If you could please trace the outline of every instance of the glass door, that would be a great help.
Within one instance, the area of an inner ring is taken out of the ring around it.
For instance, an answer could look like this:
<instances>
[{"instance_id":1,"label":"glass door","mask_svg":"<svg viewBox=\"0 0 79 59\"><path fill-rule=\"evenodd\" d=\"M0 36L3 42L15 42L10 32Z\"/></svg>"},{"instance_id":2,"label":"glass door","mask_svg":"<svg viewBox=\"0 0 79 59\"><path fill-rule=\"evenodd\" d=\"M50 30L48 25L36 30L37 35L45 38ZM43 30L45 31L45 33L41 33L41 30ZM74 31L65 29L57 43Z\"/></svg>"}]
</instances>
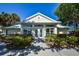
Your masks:
<instances>
[{"instance_id":1,"label":"glass door","mask_svg":"<svg viewBox=\"0 0 79 59\"><path fill-rule=\"evenodd\" d=\"M35 29L35 37L38 37L38 31L39 30Z\"/></svg>"},{"instance_id":2,"label":"glass door","mask_svg":"<svg viewBox=\"0 0 79 59\"><path fill-rule=\"evenodd\" d=\"M36 30L35 28L35 37L40 38L42 37L42 29L41 28L37 28Z\"/></svg>"},{"instance_id":3,"label":"glass door","mask_svg":"<svg viewBox=\"0 0 79 59\"><path fill-rule=\"evenodd\" d=\"M42 29L40 29L40 37L42 37Z\"/></svg>"}]
</instances>

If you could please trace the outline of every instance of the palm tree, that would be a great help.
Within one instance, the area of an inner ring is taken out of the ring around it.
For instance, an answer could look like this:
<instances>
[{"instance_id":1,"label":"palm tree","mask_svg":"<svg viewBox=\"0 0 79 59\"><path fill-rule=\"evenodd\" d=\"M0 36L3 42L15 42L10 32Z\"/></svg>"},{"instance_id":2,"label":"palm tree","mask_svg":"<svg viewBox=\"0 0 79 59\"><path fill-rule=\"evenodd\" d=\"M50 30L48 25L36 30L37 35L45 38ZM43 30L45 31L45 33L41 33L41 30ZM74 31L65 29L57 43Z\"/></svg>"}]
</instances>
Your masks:
<instances>
[{"instance_id":1,"label":"palm tree","mask_svg":"<svg viewBox=\"0 0 79 59\"><path fill-rule=\"evenodd\" d=\"M20 22L20 18L17 14L13 13L11 15L11 20L12 18L11 23L13 24L17 22Z\"/></svg>"},{"instance_id":2,"label":"palm tree","mask_svg":"<svg viewBox=\"0 0 79 59\"><path fill-rule=\"evenodd\" d=\"M15 24L16 22L20 22L20 18L17 14L13 13L11 14L2 12L0 15L0 25L5 26L9 26Z\"/></svg>"}]
</instances>

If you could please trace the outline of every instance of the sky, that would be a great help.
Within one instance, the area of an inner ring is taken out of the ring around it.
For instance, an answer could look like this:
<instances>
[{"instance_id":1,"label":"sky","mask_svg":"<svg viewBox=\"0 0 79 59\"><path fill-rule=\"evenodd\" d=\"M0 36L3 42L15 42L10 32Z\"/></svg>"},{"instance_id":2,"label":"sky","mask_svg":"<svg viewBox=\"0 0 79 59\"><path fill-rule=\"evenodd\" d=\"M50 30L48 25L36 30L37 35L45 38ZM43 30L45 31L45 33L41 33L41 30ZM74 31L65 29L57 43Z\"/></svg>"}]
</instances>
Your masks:
<instances>
[{"instance_id":1,"label":"sky","mask_svg":"<svg viewBox=\"0 0 79 59\"><path fill-rule=\"evenodd\" d=\"M57 20L58 17L54 14L54 12L59 5L60 4L54 3L0 3L0 14L2 12L11 13L15 13L19 15L21 19L21 20L25 20L27 17L31 16L36 13L39 12L46 15L47 16L53 19Z\"/></svg>"}]
</instances>

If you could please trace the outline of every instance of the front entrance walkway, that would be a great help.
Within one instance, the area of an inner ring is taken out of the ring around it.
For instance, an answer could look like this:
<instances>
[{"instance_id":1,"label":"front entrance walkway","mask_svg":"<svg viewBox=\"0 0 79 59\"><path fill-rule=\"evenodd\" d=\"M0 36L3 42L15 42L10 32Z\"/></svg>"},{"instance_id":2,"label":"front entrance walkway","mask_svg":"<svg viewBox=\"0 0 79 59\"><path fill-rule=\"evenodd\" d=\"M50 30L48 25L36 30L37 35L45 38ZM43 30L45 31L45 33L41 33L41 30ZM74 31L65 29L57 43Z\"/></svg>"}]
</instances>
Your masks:
<instances>
[{"instance_id":1,"label":"front entrance walkway","mask_svg":"<svg viewBox=\"0 0 79 59\"><path fill-rule=\"evenodd\" d=\"M54 48L50 48L45 44L47 43L45 43L40 39L38 39L34 41L31 45L32 46L27 47L24 49L19 49L7 50L6 47L5 43L0 43L0 55L2 56L6 55L4 56L79 56L79 48L73 49L74 48L68 49L64 49Z\"/></svg>"},{"instance_id":2,"label":"front entrance walkway","mask_svg":"<svg viewBox=\"0 0 79 59\"><path fill-rule=\"evenodd\" d=\"M51 56L51 55L60 55L55 51L52 53L52 51L51 48L48 47L46 44L46 43L44 43L42 39L37 39L32 43L33 46L35 46L33 47L35 49L35 51L31 51L31 54L28 54L29 56L35 56L36 55L36 56ZM35 48L34 47L35 47Z\"/></svg>"}]
</instances>

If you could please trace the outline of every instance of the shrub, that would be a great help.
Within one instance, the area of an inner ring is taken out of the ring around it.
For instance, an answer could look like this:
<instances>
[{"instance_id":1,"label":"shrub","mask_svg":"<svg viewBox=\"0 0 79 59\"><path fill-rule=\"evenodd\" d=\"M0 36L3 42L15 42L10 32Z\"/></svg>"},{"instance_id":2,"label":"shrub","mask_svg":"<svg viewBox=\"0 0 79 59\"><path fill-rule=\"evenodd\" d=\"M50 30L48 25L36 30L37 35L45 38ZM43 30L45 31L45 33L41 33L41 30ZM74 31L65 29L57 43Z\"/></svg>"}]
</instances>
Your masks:
<instances>
[{"instance_id":1,"label":"shrub","mask_svg":"<svg viewBox=\"0 0 79 59\"><path fill-rule=\"evenodd\" d=\"M79 37L76 38L78 39L77 43L79 46Z\"/></svg>"},{"instance_id":2,"label":"shrub","mask_svg":"<svg viewBox=\"0 0 79 59\"><path fill-rule=\"evenodd\" d=\"M54 42L54 40L53 36L49 35L47 35L45 39L46 42Z\"/></svg>"},{"instance_id":3,"label":"shrub","mask_svg":"<svg viewBox=\"0 0 79 59\"><path fill-rule=\"evenodd\" d=\"M57 37L63 38L67 36L66 34L57 34Z\"/></svg>"},{"instance_id":4,"label":"shrub","mask_svg":"<svg viewBox=\"0 0 79 59\"><path fill-rule=\"evenodd\" d=\"M60 41L60 46L62 46L67 44L67 42L63 40L64 41Z\"/></svg>"},{"instance_id":5,"label":"shrub","mask_svg":"<svg viewBox=\"0 0 79 59\"><path fill-rule=\"evenodd\" d=\"M25 44L29 45L28 44L33 41L33 37L29 35L30 36L26 36L24 39L25 42L28 42Z\"/></svg>"},{"instance_id":6,"label":"shrub","mask_svg":"<svg viewBox=\"0 0 79 59\"><path fill-rule=\"evenodd\" d=\"M6 46L9 48L24 48L28 45L33 41L32 36L25 36L27 37L20 35L21 36L18 35L14 36L9 37L11 36L7 37L7 39L9 42L10 43Z\"/></svg>"},{"instance_id":7,"label":"shrub","mask_svg":"<svg viewBox=\"0 0 79 59\"><path fill-rule=\"evenodd\" d=\"M77 37L77 36L73 34L74 35L63 35L59 34L61 35L50 35L46 36L46 41L49 42L54 42L55 45L61 47L59 46L63 47L67 47L72 45L76 45L79 44L79 37Z\"/></svg>"},{"instance_id":8,"label":"shrub","mask_svg":"<svg viewBox=\"0 0 79 59\"><path fill-rule=\"evenodd\" d=\"M70 44L76 44L78 40L79 39L75 36L69 36L69 39L66 41Z\"/></svg>"},{"instance_id":9,"label":"shrub","mask_svg":"<svg viewBox=\"0 0 79 59\"><path fill-rule=\"evenodd\" d=\"M0 39L5 39L5 36L1 35L0 34Z\"/></svg>"},{"instance_id":10,"label":"shrub","mask_svg":"<svg viewBox=\"0 0 79 59\"><path fill-rule=\"evenodd\" d=\"M61 40L63 41L60 41L60 46L63 47L67 47L67 42L65 40Z\"/></svg>"},{"instance_id":11,"label":"shrub","mask_svg":"<svg viewBox=\"0 0 79 59\"><path fill-rule=\"evenodd\" d=\"M74 36L79 37L79 31L75 31L74 34Z\"/></svg>"},{"instance_id":12,"label":"shrub","mask_svg":"<svg viewBox=\"0 0 79 59\"><path fill-rule=\"evenodd\" d=\"M56 46L57 45L60 46L66 43L65 40L66 42L66 37L63 37L55 35L49 35L47 36L46 37L46 42L54 42Z\"/></svg>"},{"instance_id":13,"label":"shrub","mask_svg":"<svg viewBox=\"0 0 79 59\"><path fill-rule=\"evenodd\" d=\"M12 42L11 41L11 38L13 37L9 36L5 36L5 39L3 39L3 42L8 43Z\"/></svg>"},{"instance_id":14,"label":"shrub","mask_svg":"<svg viewBox=\"0 0 79 59\"><path fill-rule=\"evenodd\" d=\"M60 40L56 38L55 41L55 45L58 45L59 47L60 43Z\"/></svg>"},{"instance_id":15,"label":"shrub","mask_svg":"<svg viewBox=\"0 0 79 59\"><path fill-rule=\"evenodd\" d=\"M67 47L67 39L69 38L65 37L59 37L57 36L55 40L55 45L63 47L61 46L66 47Z\"/></svg>"},{"instance_id":16,"label":"shrub","mask_svg":"<svg viewBox=\"0 0 79 59\"><path fill-rule=\"evenodd\" d=\"M56 44L60 45L60 42L63 40L59 37L56 37L55 42Z\"/></svg>"},{"instance_id":17,"label":"shrub","mask_svg":"<svg viewBox=\"0 0 79 59\"><path fill-rule=\"evenodd\" d=\"M70 35L74 36L79 37L79 28L78 28L73 31L71 31L69 35Z\"/></svg>"}]
</instances>

